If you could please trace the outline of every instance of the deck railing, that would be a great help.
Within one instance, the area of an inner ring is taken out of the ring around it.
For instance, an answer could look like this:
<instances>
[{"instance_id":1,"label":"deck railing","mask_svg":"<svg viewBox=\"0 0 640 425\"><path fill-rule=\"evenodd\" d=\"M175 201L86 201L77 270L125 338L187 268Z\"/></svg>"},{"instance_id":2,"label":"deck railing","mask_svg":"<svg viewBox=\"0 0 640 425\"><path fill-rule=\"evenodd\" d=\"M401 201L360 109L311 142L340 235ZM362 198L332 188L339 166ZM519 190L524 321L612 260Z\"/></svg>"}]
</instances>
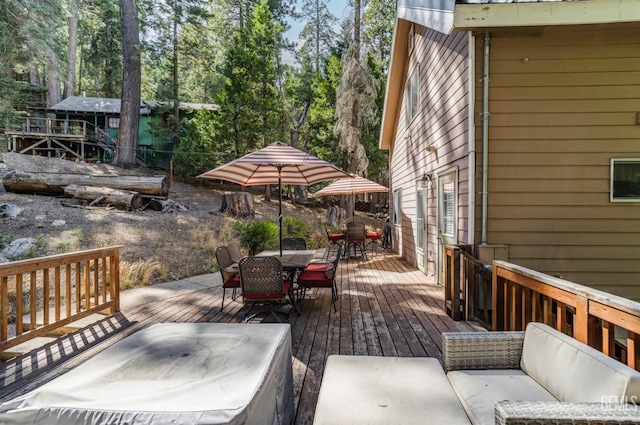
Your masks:
<instances>
[{"instance_id":1,"label":"deck railing","mask_svg":"<svg viewBox=\"0 0 640 425\"><path fill-rule=\"evenodd\" d=\"M530 321L543 322L589 345L637 370L640 370L640 303L621 297L548 275L503 261L493 261L493 295L493 330L523 330Z\"/></svg>"},{"instance_id":2,"label":"deck railing","mask_svg":"<svg viewBox=\"0 0 640 425\"><path fill-rule=\"evenodd\" d=\"M446 245L445 250L446 265L445 270L445 312L455 320L468 320L480 322L483 326L490 328L492 323L491 316L491 289L492 275L491 268L480 262L460 246Z\"/></svg>"},{"instance_id":3,"label":"deck railing","mask_svg":"<svg viewBox=\"0 0 640 425\"><path fill-rule=\"evenodd\" d=\"M11 137L8 148L10 152L26 153L41 152L50 153L54 152L63 157L70 154L79 160L85 159L86 150L90 147L97 146L106 151L113 151L115 147L115 140L102 129L84 120L70 120L45 117L24 117L16 120L13 125L8 125L3 131ZM19 143L17 139L27 139L31 141L27 144ZM79 143L79 147L72 148L69 143Z\"/></svg>"},{"instance_id":4,"label":"deck railing","mask_svg":"<svg viewBox=\"0 0 640 425\"><path fill-rule=\"evenodd\" d=\"M119 254L120 246L96 249L0 264L0 352L36 337L41 336L92 314L107 311L111 314L119 311ZM15 328L15 335L10 335L9 328L10 320Z\"/></svg>"}]
</instances>

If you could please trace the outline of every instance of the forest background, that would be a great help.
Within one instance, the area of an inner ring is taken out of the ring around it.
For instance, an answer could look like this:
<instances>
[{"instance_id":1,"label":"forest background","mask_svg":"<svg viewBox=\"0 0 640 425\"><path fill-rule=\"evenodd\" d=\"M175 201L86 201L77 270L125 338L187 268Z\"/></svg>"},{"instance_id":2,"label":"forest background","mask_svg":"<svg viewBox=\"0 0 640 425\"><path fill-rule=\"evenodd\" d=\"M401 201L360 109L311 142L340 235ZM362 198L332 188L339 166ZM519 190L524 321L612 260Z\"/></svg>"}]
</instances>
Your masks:
<instances>
[{"instance_id":1,"label":"forest background","mask_svg":"<svg viewBox=\"0 0 640 425\"><path fill-rule=\"evenodd\" d=\"M79 95L123 99L118 150L125 151L127 134L135 134L124 110L132 92L142 99L164 101L175 110L155 132L167 132L173 137L175 171L179 176L190 177L276 141L283 141L324 159L348 171L388 185L388 155L377 147L395 14L395 2L391 0L350 0L340 23L329 11L326 0L216 0L80 0L0 0L0 122L7 123L26 114L29 107L50 107L68 96ZM217 111L201 110L187 121L176 120L178 102L217 104ZM284 37L292 22L299 22L302 28L298 40L289 40ZM306 196L306 188L297 188L296 198ZM119 166L128 164L121 157ZM282 57L295 58L295 63Z\"/></svg>"}]
</instances>

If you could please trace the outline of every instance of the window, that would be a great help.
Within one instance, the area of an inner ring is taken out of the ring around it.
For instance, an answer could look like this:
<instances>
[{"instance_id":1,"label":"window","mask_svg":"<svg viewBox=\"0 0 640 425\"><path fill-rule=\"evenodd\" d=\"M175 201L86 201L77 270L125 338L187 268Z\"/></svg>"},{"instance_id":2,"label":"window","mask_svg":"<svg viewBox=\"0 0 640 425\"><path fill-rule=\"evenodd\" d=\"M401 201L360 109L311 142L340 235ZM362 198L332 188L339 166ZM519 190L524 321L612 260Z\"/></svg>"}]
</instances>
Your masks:
<instances>
[{"instance_id":1,"label":"window","mask_svg":"<svg viewBox=\"0 0 640 425\"><path fill-rule=\"evenodd\" d=\"M397 225L401 225L402 205L402 189L398 189L394 191L394 195L393 200L394 202L393 206L394 220L394 224Z\"/></svg>"},{"instance_id":2,"label":"window","mask_svg":"<svg viewBox=\"0 0 640 425\"><path fill-rule=\"evenodd\" d=\"M418 86L419 66L416 66L412 72L406 87L405 94L405 106L406 124L408 125L412 120L416 114L418 109Z\"/></svg>"},{"instance_id":3,"label":"window","mask_svg":"<svg viewBox=\"0 0 640 425\"><path fill-rule=\"evenodd\" d=\"M408 36L407 45L408 49L408 53L411 54L412 51L414 46L415 36L414 25L412 25L409 31Z\"/></svg>"},{"instance_id":4,"label":"window","mask_svg":"<svg viewBox=\"0 0 640 425\"><path fill-rule=\"evenodd\" d=\"M611 179L610 198L611 202L640 202L640 158L626 158L622 159L611 159Z\"/></svg>"},{"instance_id":5,"label":"window","mask_svg":"<svg viewBox=\"0 0 640 425\"><path fill-rule=\"evenodd\" d=\"M447 236L451 237L455 237L455 206L456 202L455 191L455 181L451 180L452 181L447 181L442 184L442 195L443 220L442 233Z\"/></svg>"},{"instance_id":6,"label":"window","mask_svg":"<svg viewBox=\"0 0 640 425\"><path fill-rule=\"evenodd\" d=\"M119 128L120 118L116 116L110 116L109 118L108 116L107 127L110 128Z\"/></svg>"}]
</instances>

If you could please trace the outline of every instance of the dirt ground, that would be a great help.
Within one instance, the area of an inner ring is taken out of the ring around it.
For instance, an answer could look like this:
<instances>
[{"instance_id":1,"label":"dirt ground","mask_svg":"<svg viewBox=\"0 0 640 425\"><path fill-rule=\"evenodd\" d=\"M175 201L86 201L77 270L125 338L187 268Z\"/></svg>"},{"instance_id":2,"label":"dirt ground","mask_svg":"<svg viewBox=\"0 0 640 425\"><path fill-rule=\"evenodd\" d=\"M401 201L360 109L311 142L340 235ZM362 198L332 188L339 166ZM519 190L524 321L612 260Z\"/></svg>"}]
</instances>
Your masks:
<instances>
[{"instance_id":1,"label":"dirt ground","mask_svg":"<svg viewBox=\"0 0 640 425\"><path fill-rule=\"evenodd\" d=\"M214 252L216 247L237 237L233 230L233 219L219 212L222 194L226 190L240 190L239 186L213 187L207 183L195 185L174 181L170 198L186 207L186 211L167 213L147 209L143 211L131 211L102 207L88 209L68 207L62 204L69 198L5 192L0 185L0 203L14 204L24 210L18 217L11 219L0 219L0 248L18 238L36 238L36 248L31 256L36 257L102 247L121 245L121 286L126 287L164 282L215 271L216 267ZM283 216L299 217L318 231L317 244L325 242L321 223L325 216L325 209L295 206L286 200L283 204ZM263 196L255 194L253 198L256 219L277 219L278 210L277 200L265 202ZM370 227L381 227L383 222L369 217L365 217Z\"/></svg>"}]
</instances>

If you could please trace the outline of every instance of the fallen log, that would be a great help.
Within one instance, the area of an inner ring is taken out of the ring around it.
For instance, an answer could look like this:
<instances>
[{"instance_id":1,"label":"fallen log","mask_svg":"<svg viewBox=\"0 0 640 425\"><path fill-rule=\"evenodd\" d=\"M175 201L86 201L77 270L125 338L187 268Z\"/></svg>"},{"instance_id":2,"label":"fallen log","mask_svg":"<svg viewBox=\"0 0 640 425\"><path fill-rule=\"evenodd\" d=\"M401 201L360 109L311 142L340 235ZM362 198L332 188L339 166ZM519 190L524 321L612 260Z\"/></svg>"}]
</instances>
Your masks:
<instances>
[{"instance_id":1,"label":"fallen log","mask_svg":"<svg viewBox=\"0 0 640 425\"><path fill-rule=\"evenodd\" d=\"M141 194L156 195L166 197L169 193L169 185L167 176L153 177L141 176L107 175L65 174L55 173L30 173L17 171L8 173L2 178L2 184L8 192L24 193L63 194L65 186L74 185L97 187L105 187L136 192Z\"/></svg>"},{"instance_id":2,"label":"fallen log","mask_svg":"<svg viewBox=\"0 0 640 425\"><path fill-rule=\"evenodd\" d=\"M73 184L65 187L64 190L65 195L78 199L93 201L89 205L102 204L108 204L116 206L121 206L128 207L135 210L143 206L143 200L139 193L115 189L108 187L102 187L82 186Z\"/></svg>"},{"instance_id":3,"label":"fallen log","mask_svg":"<svg viewBox=\"0 0 640 425\"><path fill-rule=\"evenodd\" d=\"M155 198L152 198L147 205L152 209L156 211L160 211L164 213L172 213L176 211L180 212L184 212L190 209L182 203L177 203L171 199L164 200Z\"/></svg>"}]
</instances>

